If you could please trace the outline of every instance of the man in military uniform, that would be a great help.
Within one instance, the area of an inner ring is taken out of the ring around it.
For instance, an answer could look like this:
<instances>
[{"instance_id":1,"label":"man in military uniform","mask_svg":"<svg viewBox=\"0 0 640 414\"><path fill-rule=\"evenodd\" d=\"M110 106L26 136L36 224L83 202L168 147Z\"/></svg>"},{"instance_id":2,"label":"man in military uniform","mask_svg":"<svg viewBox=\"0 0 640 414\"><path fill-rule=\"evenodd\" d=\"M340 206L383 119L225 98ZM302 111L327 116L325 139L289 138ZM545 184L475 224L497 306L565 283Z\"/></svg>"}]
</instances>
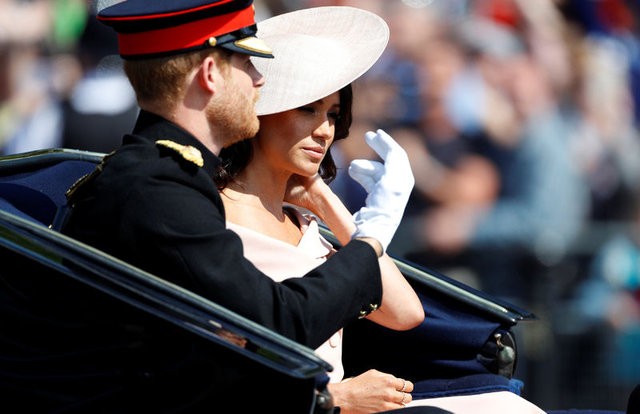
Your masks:
<instances>
[{"instance_id":1,"label":"man in military uniform","mask_svg":"<svg viewBox=\"0 0 640 414\"><path fill-rule=\"evenodd\" d=\"M325 263L304 277L277 283L257 270L244 256L240 239L225 227L223 203L211 177L219 164L218 151L234 142L254 136L260 126L253 106L264 80L251 63L249 56L272 58L270 48L257 37L252 0L212 1L166 1L128 0L103 9L97 18L118 32L120 54L125 60L125 70L135 90L141 111L132 133L124 136L122 146L104 159L103 163L68 192L70 214L62 232L201 295L233 311L308 347L315 348L339 329L377 309L383 295L378 260L393 236L413 183L413 177L392 177L393 165L405 172L406 157L393 156L372 175L371 197L352 241ZM85 291L80 299L69 294L69 305L82 310L89 330L86 335L99 334L108 352L93 354L91 361L75 362L91 366L93 377L109 377L81 397L92 407L117 407L126 400L130 409L148 412L225 407L238 407L239 412L252 412L249 407L287 404L298 398L294 386L283 396L287 381L285 377L269 396L270 375L229 352L218 355L203 352L193 337L158 324L143 315L130 316L122 309L100 309L101 302Z\"/></svg>"}]
</instances>

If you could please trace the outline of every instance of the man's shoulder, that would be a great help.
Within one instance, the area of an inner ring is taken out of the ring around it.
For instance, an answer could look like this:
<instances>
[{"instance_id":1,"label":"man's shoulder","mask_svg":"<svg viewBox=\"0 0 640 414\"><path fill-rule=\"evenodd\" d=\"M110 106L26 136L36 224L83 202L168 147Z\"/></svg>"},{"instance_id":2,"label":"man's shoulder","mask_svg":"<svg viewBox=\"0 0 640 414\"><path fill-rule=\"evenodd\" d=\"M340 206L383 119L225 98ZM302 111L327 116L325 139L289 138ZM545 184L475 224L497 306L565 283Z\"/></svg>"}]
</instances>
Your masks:
<instances>
[{"instance_id":1,"label":"man's shoulder","mask_svg":"<svg viewBox=\"0 0 640 414\"><path fill-rule=\"evenodd\" d=\"M93 172L77 182L68 192L69 201L88 198L102 202L109 200L118 203L127 203L133 200L144 199L151 199L152 194L164 194L168 197L170 193L178 197L186 190L191 189L206 195L210 200L220 197L211 177L201 167L185 157L177 151L155 142L130 136L131 140L113 152L105 156L101 163ZM194 158L191 153L187 158Z\"/></svg>"},{"instance_id":2,"label":"man's shoulder","mask_svg":"<svg viewBox=\"0 0 640 414\"><path fill-rule=\"evenodd\" d=\"M202 168L185 159L174 151L157 145L153 142L142 141L130 142L104 157L102 163L91 173L76 183L67 193L69 203L72 207L74 219L87 220L108 216L110 220L119 224L135 222L139 230L142 223L151 223L149 227L157 227L158 222L170 222L174 225L181 225L202 216L197 211L201 210L223 222L223 208L219 193L210 175Z\"/></svg>"},{"instance_id":3,"label":"man's shoulder","mask_svg":"<svg viewBox=\"0 0 640 414\"><path fill-rule=\"evenodd\" d=\"M147 141L140 140L121 147L105 159L105 167L125 176L148 175L157 175L166 176L185 175L194 176L198 174L203 165L202 157L197 149L168 140Z\"/></svg>"}]
</instances>

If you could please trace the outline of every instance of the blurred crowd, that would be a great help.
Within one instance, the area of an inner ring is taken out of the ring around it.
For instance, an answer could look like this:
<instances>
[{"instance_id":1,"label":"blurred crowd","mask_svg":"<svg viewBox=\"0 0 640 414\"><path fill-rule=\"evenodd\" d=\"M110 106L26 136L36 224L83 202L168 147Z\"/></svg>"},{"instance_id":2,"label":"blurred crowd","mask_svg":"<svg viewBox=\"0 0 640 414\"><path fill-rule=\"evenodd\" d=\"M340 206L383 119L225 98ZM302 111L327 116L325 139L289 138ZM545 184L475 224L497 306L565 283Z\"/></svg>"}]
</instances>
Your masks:
<instances>
[{"instance_id":1,"label":"blurred crowd","mask_svg":"<svg viewBox=\"0 0 640 414\"><path fill-rule=\"evenodd\" d=\"M339 143L344 167L353 158L374 156L357 138L363 130L382 127L395 137L409 153L417 183L400 230L389 249L396 255L444 273L536 313L541 321L522 327L524 353L530 358L527 379L539 400L563 406L621 408L625 389L640 381L640 81L640 3L617 0L568 0L384 1L347 1L382 14L391 26L391 43L383 59L356 86L356 122L350 139ZM355 211L362 204L364 195L344 174L336 185Z\"/></svg>"},{"instance_id":2,"label":"blurred crowd","mask_svg":"<svg viewBox=\"0 0 640 414\"><path fill-rule=\"evenodd\" d=\"M83 0L0 0L0 152L7 154L23 152L42 148L63 147L83 149L100 152L109 152L120 143L122 134L130 130L138 111L134 93L122 71L121 61L117 54L117 38L111 29L97 22L95 18L95 3Z\"/></svg>"},{"instance_id":3,"label":"blurred crowd","mask_svg":"<svg viewBox=\"0 0 640 414\"><path fill-rule=\"evenodd\" d=\"M629 0L255 0L257 20L299 8L327 5L350 5L374 11L390 23L390 44L379 62L354 84L354 122L349 139L337 142L333 152L341 170L332 186L354 212L363 204L366 194L345 172L351 159L376 157L361 138L365 130L383 128L401 143L410 156L416 184L402 224L389 250L392 254L455 278L537 314L541 320L521 328L523 349L532 363L521 363L529 399L542 406L624 409L624 398L640 378L640 2ZM131 129L137 113L135 98L121 69L114 32L95 22L95 3L81 0L0 0L0 153L8 154L61 146L108 153L119 144L121 135Z\"/></svg>"}]
</instances>

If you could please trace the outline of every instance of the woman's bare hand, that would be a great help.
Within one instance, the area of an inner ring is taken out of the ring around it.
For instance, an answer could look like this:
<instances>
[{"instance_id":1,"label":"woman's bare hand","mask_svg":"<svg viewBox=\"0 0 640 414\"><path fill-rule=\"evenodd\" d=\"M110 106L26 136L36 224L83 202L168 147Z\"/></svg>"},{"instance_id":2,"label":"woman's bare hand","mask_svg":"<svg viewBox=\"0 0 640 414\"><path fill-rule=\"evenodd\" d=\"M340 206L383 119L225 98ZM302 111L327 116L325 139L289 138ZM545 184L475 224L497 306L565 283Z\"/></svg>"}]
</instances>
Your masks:
<instances>
[{"instance_id":1,"label":"woman's bare hand","mask_svg":"<svg viewBox=\"0 0 640 414\"><path fill-rule=\"evenodd\" d=\"M322 203L324 199L322 196L326 191L331 191L328 186L318 174L311 177L306 177L298 175L292 175L288 182L287 189L285 194L284 201L301 207L318 214L318 211L322 209Z\"/></svg>"},{"instance_id":2,"label":"woman's bare hand","mask_svg":"<svg viewBox=\"0 0 640 414\"><path fill-rule=\"evenodd\" d=\"M345 380L339 383L331 383L327 386L333 397L335 405L340 407L341 414L358 414L373 413L400 408L412 401L411 393L414 387L412 382L372 369L360 375Z\"/></svg>"}]
</instances>

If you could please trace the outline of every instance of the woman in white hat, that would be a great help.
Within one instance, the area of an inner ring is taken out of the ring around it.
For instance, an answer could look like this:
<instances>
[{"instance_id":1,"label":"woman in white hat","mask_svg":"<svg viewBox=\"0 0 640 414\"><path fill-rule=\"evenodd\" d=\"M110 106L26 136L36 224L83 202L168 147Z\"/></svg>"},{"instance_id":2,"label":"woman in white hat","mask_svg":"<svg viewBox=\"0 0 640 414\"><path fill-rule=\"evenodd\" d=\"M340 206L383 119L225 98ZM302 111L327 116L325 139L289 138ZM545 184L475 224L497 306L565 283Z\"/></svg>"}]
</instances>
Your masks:
<instances>
[{"instance_id":1,"label":"woman in white hat","mask_svg":"<svg viewBox=\"0 0 640 414\"><path fill-rule=\"evenodd\" d=\"M320 264L335 250L320 234L316 219L303 210L310 211L327 225L342 244L348 242L355 229L354 218L326 183L335 177L336 168L329 150L335 140L346 138L351 121L352 90L350 84L371 67L379 58L387 44L389 33L386 23L375 14L351 7L318 7L276 16L258 24L258 36L269 41L276 59L253 62L266 78L257 107L260 118L260 130L256 138L233 145L221 152L224 168L215 178L223 194L228 227L242 237L246 257L267 274L277 280L303 276L308 270ZM371 370L349 380L342 377L341 330L315 351L334 366L328 388L342 413L372 413L395 409L409 405L440 406L460 412L494 412L543 413L537 407L513 393L497 393L412 402L413 383L393 375ZM395 330L411 329L423 321L424 311L418 297L390 258L384 254L380 259L384 293L381 308L365 317L372 321ZM383 157L406 157L404 151L383 131L366 133L365 140ZM374 162L360 161L350 166L350 174L367 189L367 173L377 168ZM413 186L413 174L409 171L394 171L397 186Z\"/></svg>"},{"instance_id":2,"label":"woman in white hat","mask_svg":"<svg viewBox=\"0 0 640 414\"><path fill-rule=\"evenodd\" d=\"M350 83L368 69L379 57L387 44L389 33L386 24L376 15L359 9L344 7L327 7L302 10L275 17L259 24L262 36L275 39L274 53L282 57L281 64L293 69L292 74L275 70L282 65L262 66L259 70L274 76L264 83L272 83L256 107L263 127L255 138L223 150L221 156L226 170L217 177L225 205L228 228L237 232L242 239L246 257L265 273L277 281L301 276L324 261L335 249L321 237L316 219L291 206L283 209L284 200L313 212L329 226L341 243L347 243L356 229L352 215L326 183L335 177L336 167L328 150L335 139L346 138L351 121L352 92ZM384 254L380 259L384 295L379 309L366 318L392 329L403 330L414 328L424 320L424 311L417 295L389 257ZM411 401L412 383L387 374L371 371L359 379L375 390L358 404L372 412L398 408ZM330 375L335 383L343 380L342 357L342 331L338 331L317 349L317 353L333 365L334 369ZM326 62L316 61L315 51L329 49L334 54L342 51L345 44L354 49L348 54L340 55L331 74L323 72ZM395 156L406 156L403 150L384 132L369 135L381 151L393 151ZM414 182L410 170L395 172L410 190ZM353 44L346 32L347 28L353 35L353 40L360 39L360 44ZM311 73L319 78L309 85ZM305 60L292 62L294 56Z\"/></svg>"}]
</instances>

